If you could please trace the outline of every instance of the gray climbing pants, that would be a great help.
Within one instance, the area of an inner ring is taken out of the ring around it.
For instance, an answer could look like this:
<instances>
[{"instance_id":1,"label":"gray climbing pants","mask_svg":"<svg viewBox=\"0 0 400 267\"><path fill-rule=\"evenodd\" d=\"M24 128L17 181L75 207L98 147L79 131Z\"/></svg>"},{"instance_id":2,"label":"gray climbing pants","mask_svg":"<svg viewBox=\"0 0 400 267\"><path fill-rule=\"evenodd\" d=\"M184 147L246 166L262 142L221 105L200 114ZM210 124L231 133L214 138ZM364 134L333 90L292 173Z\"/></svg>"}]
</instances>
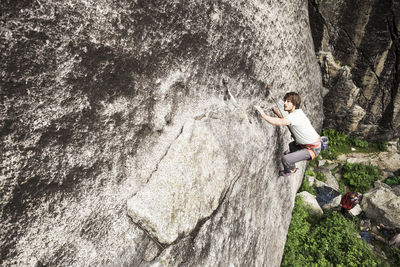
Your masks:
<instances>
[{"instance_id":1,"label":"gray climbing pants","mask_svg":"<svg viewBox=\"0 0 400 267\"><path fill-rule=\"evenodd\" d=\"M285 172L289 172L295 168L295 163L301 161L306 160L310 160L311 156L308 150L298 145L297 145L295 141L294 141L289 144L289 151L285 152L282 158L283 167Z\"/></svg>"}]
</instances>

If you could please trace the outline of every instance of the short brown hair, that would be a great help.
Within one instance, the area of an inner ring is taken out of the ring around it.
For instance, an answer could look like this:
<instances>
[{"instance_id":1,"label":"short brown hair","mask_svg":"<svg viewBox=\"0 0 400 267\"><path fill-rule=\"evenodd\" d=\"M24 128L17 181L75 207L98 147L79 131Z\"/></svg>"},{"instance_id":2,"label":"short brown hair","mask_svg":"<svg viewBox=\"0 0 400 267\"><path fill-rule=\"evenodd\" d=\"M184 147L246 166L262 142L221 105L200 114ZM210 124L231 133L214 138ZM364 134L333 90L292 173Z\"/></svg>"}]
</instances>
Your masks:
<instances>
[{"instance_id":1,"label":"short brown hair","mask_svg":"<svg viewBox=\"0 0 400 267\"><path fill-rule=\"evenodd\" d=\"M295 106L295 109L299 109L300 108L301 100L300 95L295 92L288 92L290 93L286 93L286 95L284 97L284 101L288 100L289 101Z\"/></svg>"}]
</instances>

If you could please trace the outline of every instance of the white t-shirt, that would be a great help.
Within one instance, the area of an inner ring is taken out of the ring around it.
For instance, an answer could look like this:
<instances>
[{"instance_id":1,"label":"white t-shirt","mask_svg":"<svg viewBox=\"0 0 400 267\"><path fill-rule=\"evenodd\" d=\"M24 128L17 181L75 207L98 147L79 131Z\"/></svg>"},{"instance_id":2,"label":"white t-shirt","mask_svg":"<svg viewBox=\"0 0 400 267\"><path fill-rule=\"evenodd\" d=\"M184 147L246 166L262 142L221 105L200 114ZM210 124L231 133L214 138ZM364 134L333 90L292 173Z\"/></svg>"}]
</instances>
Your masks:
<instances>
[{"instance_id":1,"label":"white t-shirt","mask_svg":"<svg viewBox=\"0 0 400 267\"><path fill-rule=\"evenodd\" d=\"M291 123L289 127L293 133L298 144L312 144L318 141L319 135L315 130L307 117L301 109L295 109L295 111L291 113L286 117Z\"/></svg>"}]
</instances>

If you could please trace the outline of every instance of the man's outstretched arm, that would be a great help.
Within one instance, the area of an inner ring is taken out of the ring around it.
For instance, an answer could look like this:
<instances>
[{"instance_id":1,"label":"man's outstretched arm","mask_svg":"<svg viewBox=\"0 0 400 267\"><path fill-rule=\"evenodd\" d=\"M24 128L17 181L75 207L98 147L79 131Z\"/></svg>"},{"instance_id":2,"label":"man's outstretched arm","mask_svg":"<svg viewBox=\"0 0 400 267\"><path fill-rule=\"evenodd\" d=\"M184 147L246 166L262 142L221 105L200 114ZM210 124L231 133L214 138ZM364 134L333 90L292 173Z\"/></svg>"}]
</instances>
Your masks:
<instances>
[{"instance_id":1,"label":"man's outstretched arm","mask_svg":"<svg viewBox=\"0 0 400 267\"><path fill-rule=\"evenodd\" d=\"M266 115L263 110L259 106L255 105L254 107L256 108L262 117L264 119L269 123L276 126L285 126L290 125L290 121L288 119L284 118L277 118Z\"/></svg>"},{"instance_id":2,"label":"man's outstretched arm","mask_svg":"<svg viewBox=\"0 0 400 267\"><path fill-rule=\"evenodd\" d=\"M275 114L280 118L284 118L281 113L280 113L276 107L273 107L272 109Z\"/></svg>"}]
</instances>

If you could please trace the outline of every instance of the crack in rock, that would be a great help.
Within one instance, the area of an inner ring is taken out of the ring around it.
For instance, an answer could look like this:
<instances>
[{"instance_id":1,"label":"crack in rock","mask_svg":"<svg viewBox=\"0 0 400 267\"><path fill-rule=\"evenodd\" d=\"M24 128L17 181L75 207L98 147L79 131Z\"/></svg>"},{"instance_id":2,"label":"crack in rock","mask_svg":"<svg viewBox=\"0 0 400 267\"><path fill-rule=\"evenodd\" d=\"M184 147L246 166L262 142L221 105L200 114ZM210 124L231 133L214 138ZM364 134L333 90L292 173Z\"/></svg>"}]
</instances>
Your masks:
<instances>
[{"instance_id":1,"label":"crack in rock","mask_svg":"<svg viewBox=\"0 0 400 267\"><path fill-rule=\"evenodd\" d=\"M142 227L161 244L171 244L182 235L188 235L202 218L208 217L220 204L221 196L232 181L226 177L229 170L226 156L221 151L220 145L216 137L210 129L209 125L213 119L206 120L191 120L186 124L181 133L168 151L145 187L127 202L128 214L134 222Z\"/></svg>"},{"instance_id":2,"label":"crack in rock","mask_svg":"<svg viewBox=\"0 0 400 267\"><path fill-rule=\"evenodd\" d=\"M154 173L158 171L158 168L160 163L165 157L168 153L171 147L178 138L179 138L183 131L184 126L182 126L180 131L176 137L170 144L167 148L165 152L160 159L156 165L155 169L153 170L149 176L146 181L147 184L152 177Z\"/></svg>"},{"instance_id":3,"label":"crack in rock","mask_svg":"<svg viewBox=\"0 0 400 267\"><path fill-rule=\"evenodd\" d=\"M242 178L243 168L242 171L235 179L231 181L231 183L224 193L221 196L221 198L217 207L210 216L208 216L199 221L196 226L190 234L192 240L194 240L197 236L201 229L204 224L215 216L220 209L222 205L225 201L226 197L227 197L228 193L232 192L233 188L241 176Z\"/></svg>"}]
</instances>

